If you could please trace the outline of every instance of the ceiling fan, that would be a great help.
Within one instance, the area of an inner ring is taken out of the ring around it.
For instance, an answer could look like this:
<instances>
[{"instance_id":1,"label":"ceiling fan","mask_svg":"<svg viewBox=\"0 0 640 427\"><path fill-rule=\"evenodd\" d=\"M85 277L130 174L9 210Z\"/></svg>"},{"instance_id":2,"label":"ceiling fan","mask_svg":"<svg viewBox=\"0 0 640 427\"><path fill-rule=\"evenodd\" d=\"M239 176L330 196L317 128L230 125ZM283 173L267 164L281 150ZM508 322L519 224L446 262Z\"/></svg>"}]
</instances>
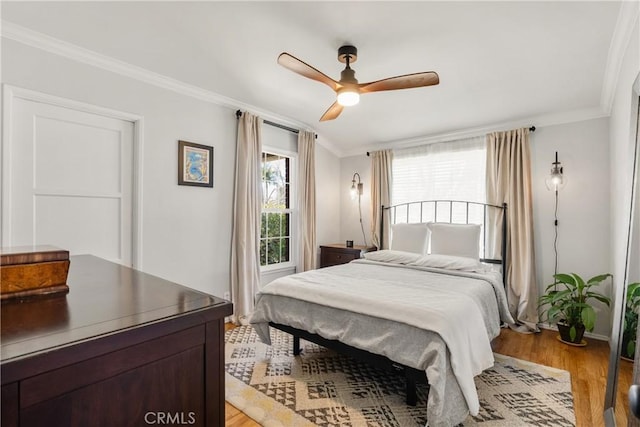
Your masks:
<instances>
[{"instance_id":1,"label":"ceiling fan","mask_svg":"<svg viewBox=\"0 0 640 427\"><path fill-rule=\"evenodd\" d=\"M337 99L321 117L320 121L332 120L338 117L345 106L351 106L357 104L361 94L373 92L411 88L435 85L439 84L439 77L437 73L432 71L416 73L392 77L367 83L359 83L355 77L355 71L349 66L357 60L357 48L348 44L338 49L338 61L346 64L345 68L341 73L340 81L336 81L315 68L286 52L281 53L278 58L278 63L284 67L300 75L325 84L337 93Z\"/></svg>"}]
</instances>

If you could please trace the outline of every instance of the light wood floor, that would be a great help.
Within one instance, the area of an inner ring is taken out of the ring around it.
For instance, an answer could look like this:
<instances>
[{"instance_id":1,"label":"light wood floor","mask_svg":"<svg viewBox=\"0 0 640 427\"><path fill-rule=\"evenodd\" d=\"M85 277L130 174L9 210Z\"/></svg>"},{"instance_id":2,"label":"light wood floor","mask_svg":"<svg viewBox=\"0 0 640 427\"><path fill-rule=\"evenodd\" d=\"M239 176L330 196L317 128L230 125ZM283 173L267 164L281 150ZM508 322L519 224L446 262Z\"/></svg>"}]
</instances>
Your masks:
<instances>
[{"instance_id":1,"label":"light wood floor","mask_svg":"<svg viewBox=\"0 0 640 427\"><path fill-rule=\"evenodd\" d=\"M603 426L603 411L609 353L609 346L607 342L589 339L587 347L572 347L556 340L557 332L545 330L538 334L525 335L504 328L499 336L492 343L494 352L569 371L571 374L577 427ZM621 361L621 368L617 401L616 419L618 426L627 426L624 405L627 401L627 391L631 384L633 366L631 362ZM255 427L259 425L227 402L226 407L226 427ZM234 327L229 323L226 330Z\"/></svg>"}]
</instances>

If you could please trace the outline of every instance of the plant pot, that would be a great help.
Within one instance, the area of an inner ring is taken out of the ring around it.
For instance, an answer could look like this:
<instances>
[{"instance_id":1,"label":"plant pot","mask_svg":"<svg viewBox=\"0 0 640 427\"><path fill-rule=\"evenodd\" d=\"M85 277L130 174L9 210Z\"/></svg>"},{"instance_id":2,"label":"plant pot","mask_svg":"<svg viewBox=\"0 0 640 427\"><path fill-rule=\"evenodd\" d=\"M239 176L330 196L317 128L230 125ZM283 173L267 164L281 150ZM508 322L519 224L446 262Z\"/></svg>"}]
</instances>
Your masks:
<instances>
[{"instance_id":1,"label":"plant pot","mask_svg":"<svg viewBox=\"0 0 640 427\"><path fill-rule=\"evenodd\" d=\"M621 348L621 358L626 359L624 360L634 361L635 353L635 351L629 353L629 343L632 339L630 335L632 334L623 334L623 336Z\"/></svg>"},{"instance_id":2,"label":"plant pot","mask_svg":"<svg viewBox=\"0 0 640 427\"><path fill-rule=\"evenodd\" d=\"M572 340L570 332L571 326L562 323L558 323L557 325L560 335L560 339L564 342L571 344L581 344L584 335L585 329L584 325L580 324L575 326L576 332L575 339Z\"/></svg>"}]
</instances>

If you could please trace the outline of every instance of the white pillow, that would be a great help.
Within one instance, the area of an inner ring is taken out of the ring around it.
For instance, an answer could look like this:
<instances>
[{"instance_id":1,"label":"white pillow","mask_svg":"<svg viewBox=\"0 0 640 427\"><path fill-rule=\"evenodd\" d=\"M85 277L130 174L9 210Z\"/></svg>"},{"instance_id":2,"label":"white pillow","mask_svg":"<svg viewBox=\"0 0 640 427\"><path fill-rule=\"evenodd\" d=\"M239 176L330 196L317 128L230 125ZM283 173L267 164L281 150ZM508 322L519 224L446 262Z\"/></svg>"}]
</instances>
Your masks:
<instances>
[{"instance_id":1,"label":"white pillow","mask_svg":"<svg viewBox=\"0 0 640 427\"><path fill-rule=\"evenodd\" d=\"M391 225L391 242L390 249L398 251L411 252L421 254L426 254L428 247L428 241L429 229L426 223L400 223Z\"/></svg>"},{"instance_id":2,"label":"white pillow","mask_svg":"<svg viewBox=\"0 0 640 427\"><path fill-rule=\"evenodd\" d=\"M366 252L364 255L365 259L373 261L384 262L398 264L407 264L418 261L422 255L417 253L407 252L392 250L377 250L379 251Z\"/></svg>"},{"instance_id":3,"label":"white pillow","mask_svg":"<svg viewBox=\"0 0 640 427\"><path fill-rule=\"evenodd\" d=\"M478 261L479 257L479 244L481 225L477 224L461 224L439 223L427 223L430 230L430 254L448 255L472 258Z\"/></svg>"},{"instance_id":4,"label":"white pillow","mask_svg":"<svg viewBox=\"0 0 640 427\"><path fill-rule=\"evenodd\" d=\"M485 272L486 270L485 266L477 260L472 258L447 255L429 254L430 255L425 255L410 263L410 265L424 267L438 268L471 272Z\"/></svg>"}]
</instances>

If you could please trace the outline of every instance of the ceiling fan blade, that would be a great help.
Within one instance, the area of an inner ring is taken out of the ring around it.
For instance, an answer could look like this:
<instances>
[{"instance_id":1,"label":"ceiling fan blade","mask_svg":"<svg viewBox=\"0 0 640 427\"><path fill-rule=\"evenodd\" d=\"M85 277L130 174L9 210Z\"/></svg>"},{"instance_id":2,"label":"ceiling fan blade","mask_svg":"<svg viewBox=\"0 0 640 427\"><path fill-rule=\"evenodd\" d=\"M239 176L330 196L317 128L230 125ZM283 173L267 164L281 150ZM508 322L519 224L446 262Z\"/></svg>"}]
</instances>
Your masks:
<instances>
[{"instance_id":1,"label":"ceiling fan blade","mask_svg":"<svg viewBox=\"0 0 640 427\"><path fill-rule=\"evenodd\" d=\"M320 119L320 121L326 121L335 119L340 115L344 108L343 106L337 103L337 101L336 101L329 107Z\"/></svg>"},{"instance_id":2,"label":"ceiling fan blade","mask_svg":"<svg viewBox=\"0 0 640 427\"><path fill-rule=\"evenodd\" d=\"M277 62L284 67L300 75L325 84L335 91L339 87L339 83L313 67L289 54L284 52L279 55Z\"/></svg>"},{"instance_id":3,"label":"ceiling fan blade","mask_svg":"<svg viewBox=\"0 0 640 427\"><path fill-rule=\"evenodd\" d=\"M439 75L435 72L419 72L421 73L416 73L393 77L372 82L360 84L360 93L365 93L381 91L404 89L411 88L435 85L439 84Z\"/></svg>"}]
</instances>

